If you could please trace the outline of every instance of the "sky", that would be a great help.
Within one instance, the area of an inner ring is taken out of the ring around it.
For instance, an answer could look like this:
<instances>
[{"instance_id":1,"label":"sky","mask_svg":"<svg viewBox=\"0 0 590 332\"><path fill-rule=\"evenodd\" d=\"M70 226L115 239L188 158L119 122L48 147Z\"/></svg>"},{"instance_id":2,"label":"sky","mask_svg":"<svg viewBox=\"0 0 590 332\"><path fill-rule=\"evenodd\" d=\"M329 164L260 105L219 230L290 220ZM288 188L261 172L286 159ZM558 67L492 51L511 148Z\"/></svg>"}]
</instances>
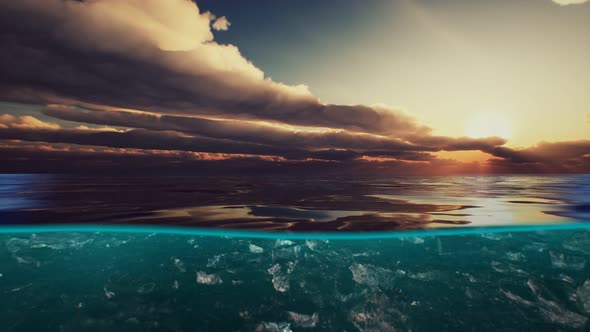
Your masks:
<instances>
[{"instance_id":1,"label":"sky","mask_svg":"<svg viewBox=\"0 0 590 332\"><path fill-rule=\"evenodd\" d=\"M201 3L215 12L223 12L233 18L233 29L219 36L219 40L239 45L242 53L275 79L292 84L304 83L325 102L344 104L367 104L382 103L408 111L433 127L438 134L454 136L471 133L466 127L479 113L493 113L511 126L509 146L524 147L541 141L588 138L589 130L584 120L590 109L590 44L587 39L590 28L590 6L557 6L553 1L455 1L302 1L261 1L259 6L235 5L244 2L208 0ZM565 126L555 128L555 122L564 122L564 117L569 118ZM526 119L537 118L534 124Z\"/></svg>"},{"instance_id":2,"label":"sky","mask_svg":"<svg viewBox=\"0 0 590 332\"><path fill-rule=\"evenodd\" d=\"M95 0L89 1L57 0L0 1L0 160L0 171L114 171L142 169L158 172L245 172L387 174L530 173L589 173L590 163L590 3L582 0L445 0L358 1L216 0Z\"/></svg>"}]
</instances>

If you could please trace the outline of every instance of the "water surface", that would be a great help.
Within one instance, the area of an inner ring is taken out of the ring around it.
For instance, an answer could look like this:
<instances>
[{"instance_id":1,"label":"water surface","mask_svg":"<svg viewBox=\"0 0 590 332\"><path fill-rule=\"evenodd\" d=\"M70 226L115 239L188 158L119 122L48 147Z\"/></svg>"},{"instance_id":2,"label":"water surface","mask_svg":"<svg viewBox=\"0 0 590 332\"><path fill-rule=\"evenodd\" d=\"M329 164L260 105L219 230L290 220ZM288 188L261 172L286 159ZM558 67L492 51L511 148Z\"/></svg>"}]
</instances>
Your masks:
<instances>
[{"instance_id":1,"label":"water surface","mask_svg":"<svg viewBox=\"0 0 590 332\"><path fill-rule=\"evenodd\" d=\"M354 179L334 177L277 177L134 176L19 175L0 175L0 221L5 224L111 224L183 226L211 228L286 231L373 231L460 227L481 227L580 222L590 219L590 175L510 176L451 176L363 177Z\"/></svg>"},{"instance_id":2,"label":"water surface","mask_svg":"<svg viewBox=\"0 0 590 332\"><path fill-rule=\"evenodd\" d=\"M473 331L590 331L590 176L490 176L359 178L279 177L219 177L31 175L0 175L0 284L0 319L3 331L242 331L275 332L306 331Z\"/></svg>"}]
</instances>

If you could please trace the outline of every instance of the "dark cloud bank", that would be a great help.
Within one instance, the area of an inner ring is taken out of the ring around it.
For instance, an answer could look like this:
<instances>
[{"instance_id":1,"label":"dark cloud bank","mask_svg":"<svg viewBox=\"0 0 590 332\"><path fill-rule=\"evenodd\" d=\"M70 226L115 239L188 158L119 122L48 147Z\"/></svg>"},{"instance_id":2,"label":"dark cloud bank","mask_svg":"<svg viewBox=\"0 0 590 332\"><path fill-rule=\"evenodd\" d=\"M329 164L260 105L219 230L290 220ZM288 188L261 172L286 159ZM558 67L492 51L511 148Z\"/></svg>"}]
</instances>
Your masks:
<instances>
[{"instance_id":1,"label":"dark cloud bank","mask_svg":"<svg viewBox=\"0 0 590 332\"><path fill-rule=\"evenodd\" d=\"M156 1L104 0L83 2L66 0L0 0L0 100L45 106L42 115L54 118L56 123L45 122L29 116L0 115L0 172L45 172L116 171L193 172L312 173L316 172L385 174L512 173L550 172L569 173L590 172L590 140L539 144L530 148L516 150L504 146L505 140L495 137L481 139L434 136L429 128L407 113L384 106L324 104L304 86L289 86L272 80L240 54L235 46L215 43L212 33L212 13L201 12L193 2L182 0ZM492 159L481 163L465 163L437 158L434 153L441 151L465 151L478 150L489 154Z\"/></svg>"}]
</instances>

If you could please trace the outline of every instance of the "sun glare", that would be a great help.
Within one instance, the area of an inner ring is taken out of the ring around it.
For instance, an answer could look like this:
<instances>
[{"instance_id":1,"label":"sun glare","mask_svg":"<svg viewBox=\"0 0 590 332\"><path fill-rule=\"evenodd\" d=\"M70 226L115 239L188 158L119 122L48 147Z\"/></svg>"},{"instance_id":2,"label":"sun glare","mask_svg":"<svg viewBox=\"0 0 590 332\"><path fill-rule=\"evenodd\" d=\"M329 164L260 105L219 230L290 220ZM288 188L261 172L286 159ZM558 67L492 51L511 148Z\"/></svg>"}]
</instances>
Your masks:
<instances>
[{"instance_id":1,"label":"sun glare","mask_svg":"<svg viewBox=\"0 0 590 332\"><path fill-rule=\"evenodd\" d=\"M512 126L509 118L502 114L490 112L480 112L474 114L468 118L465 124L465 135L470 137L477 138L495 136L503 138L509 138L512 134Z\"/></svg>"}]
</instances>

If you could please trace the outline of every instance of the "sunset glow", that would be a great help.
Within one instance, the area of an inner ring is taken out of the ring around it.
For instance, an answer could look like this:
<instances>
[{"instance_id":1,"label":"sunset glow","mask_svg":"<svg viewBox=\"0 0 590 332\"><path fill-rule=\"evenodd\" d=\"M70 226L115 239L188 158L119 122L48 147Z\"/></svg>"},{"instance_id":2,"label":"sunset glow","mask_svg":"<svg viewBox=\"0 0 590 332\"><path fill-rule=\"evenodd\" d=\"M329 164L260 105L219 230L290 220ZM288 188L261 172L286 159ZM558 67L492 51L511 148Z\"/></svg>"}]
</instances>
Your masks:
<instances>
[{"instance_id":1,"label":"sunset glow","mask_svg":"<svg viewBox=\"0 0 590 332\"><path fill-rule=\"evenodd\" d=\"M511 1L376 1L369 3L327 0L308 6L265 0L251 7L210 0L137 1L131 0L60 1L23 0L1 2L3 55L0 64L0 140L7 151L0 166L11 172L38 164L23 165L35 143L135 150L179 151L208 154L262 156L252 159L229 158L224 164L229 168L286 172L358 172L397 173L530 172L584 173L590 171L590 123L590 43L590 5L584 2L541 0L522 3ZM102 154L100 165L114 169L127 167L121 157ZM179 157L177 166L196 172L200 168ZM82 160L93 153L74 149ZM317 24L306 24L299 18L306 17ZM134 167L143 168L151 163L133 163ZM27 151L18 142L30 142ZM59 165L76 166L62 159Z\"/></svg>"},{"instance_id":2,"label":"sunset glow","mask_svg":"<svg viewBox=\"0 0 590 332\"><path fill-rule=\"evenodd\" d=\"M508 118L499 113L489 112L478 112L467 117L465 127L465 134L470 137L477 138L495 136L507 139L511 138L512 134L512 124Z\"/></svg>"}]
</instances>

